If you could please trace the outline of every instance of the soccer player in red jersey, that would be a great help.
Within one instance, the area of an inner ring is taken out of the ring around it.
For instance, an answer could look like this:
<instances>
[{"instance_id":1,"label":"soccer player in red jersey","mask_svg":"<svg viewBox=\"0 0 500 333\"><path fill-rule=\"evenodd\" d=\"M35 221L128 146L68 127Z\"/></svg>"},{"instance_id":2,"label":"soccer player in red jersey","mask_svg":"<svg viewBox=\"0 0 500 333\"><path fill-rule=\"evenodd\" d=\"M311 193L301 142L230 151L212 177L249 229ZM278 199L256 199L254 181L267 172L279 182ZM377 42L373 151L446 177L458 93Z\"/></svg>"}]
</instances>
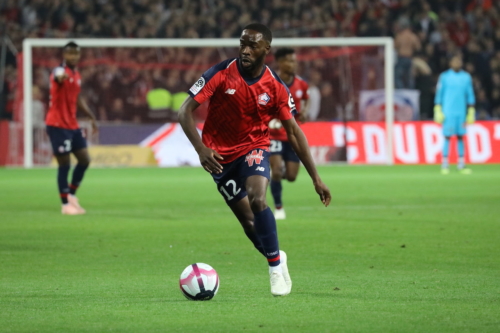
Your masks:
<instances>
[{"instance_id":1,"label":"soccer player in red jersey","mask_svg":"<svg viewBox=\"0 0 500 333\"><path fill-rule=\"evenodd\" d=\"M282 125L279 119L273 119L270 123L270 134L271 144L270 149L271 155L270 159L271 169L271 178L270 187L275 205L275 211L274 213L276 220L286 219L286 215L283 207L282 196L282 178L287 179L290 183L296 180L300 165L300 159L294 151L288 139L286 130ZM275 54L275 59L278 64L278 74L283 81L287 86L296 104L295 105L297 112L295 116L296 121L303 122L306 120L306 114L309 101L308 91L309 87L307 83L300 77L296 74L297 62L294 49L288 48L279 48ZM283 161L285 167L283 170Z\"/></svg>"},{"instance_id":2,"label":"soccer player in red jersey","mask_svg":"<svg viewBox=\"0 0 500 333\"><path fill-rule=\"evenodd\" d=\"M50 77L50 104L46 118L47 132L52 144L53 152L58 163L58 173L57 178L60 196L62 203L62 214L71 215L85 214L85 210L80 206L75 194L83 178L85 172L90 163L90 159L87 148L87 144L76 118L77 107L85 113L91 120L94 132L98 131L95 117L83 99L79 96L81 87L81 77L76 67L80 57L80 48L76 43L70 42L63 47L63 62L61 66L54 69ZM70 153L73 153L77 160L77 164L73 171L71 184L68 185L68 176L70 168Z\"/></svg>"},{"instance_id":3,"label":"soccer player in red jersey","mask_svg":"<svg viewBox=\"0 0 500 333\"><path fill-rule=\"evenodd\" d=\"M206 71L198 81L188 90L190 95L183 104L179 112L179 121L184 131L199 155L201 164L205 170L211 174L219 191L242 226L247 236L268 261L272 295L283 296L290 293L292 285L287 265L287 258L285 252L279 250L277 231L275 218L266 201L266 193L270 176L269 153L269 120L276 118L280 119L287 133L289 141L303 163L312 179L314 187L324 205L328 206L331 199L330 191L318 174L312 159L306 138L294 119L295 107L294 102L286 86L272 70L264 64L265 56L270 52L272 37L271 31L264 25L257 23L251 23L244 28L240 40L239 58L229 59L218 64ZM201 139L198 134L192 112L207 99L210 100L208 113Z\"/></svg>"}]
</instances>

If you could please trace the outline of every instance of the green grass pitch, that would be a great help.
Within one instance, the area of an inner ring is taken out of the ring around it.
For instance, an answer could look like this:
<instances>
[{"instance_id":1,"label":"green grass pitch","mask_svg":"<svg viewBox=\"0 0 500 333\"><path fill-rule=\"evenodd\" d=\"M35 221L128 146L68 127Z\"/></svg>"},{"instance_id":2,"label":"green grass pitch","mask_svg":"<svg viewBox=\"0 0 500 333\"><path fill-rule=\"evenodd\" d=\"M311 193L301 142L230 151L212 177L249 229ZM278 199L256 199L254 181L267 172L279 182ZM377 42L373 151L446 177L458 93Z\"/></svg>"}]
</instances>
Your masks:
<instances>
[{"instance_id":1,"label":"green grass pitch","mask_svg":"<svg viewBox=\"0 0 500 333\"><path fill-rule=\"evenodd\" d=\"M11 332L500 332L500 166L473 166L474 173L468 177L455 173L441 177L438 166L362 167L321 167L320 174L333 192L331 207L323 208L304 170L295 184L284 183L284 198L288 219L278 223L281 248L287 251L294 286L291 295L281 298L271 297L266 261L253 248L222 199L209 175L197 168L155 169L90 169L79 193L80 201L89 213L84 216L69 217L60 215L54 169L21 170L0 168L0 332ZM210 302L194 302L184 299L177 285L181 270L193 262L207 262L219 272L221 283L218 295Z\"/></svg>"}]
</instances>

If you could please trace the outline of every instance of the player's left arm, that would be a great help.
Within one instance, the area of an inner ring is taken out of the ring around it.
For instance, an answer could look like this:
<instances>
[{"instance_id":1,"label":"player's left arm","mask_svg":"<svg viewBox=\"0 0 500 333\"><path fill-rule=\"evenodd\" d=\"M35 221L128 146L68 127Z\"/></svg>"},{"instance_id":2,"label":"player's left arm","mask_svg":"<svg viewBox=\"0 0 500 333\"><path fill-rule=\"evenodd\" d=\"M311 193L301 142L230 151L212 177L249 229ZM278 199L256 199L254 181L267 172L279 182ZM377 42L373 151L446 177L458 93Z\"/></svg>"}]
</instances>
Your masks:
<instances>
[{"instance_id":1,"label":"player's left arm","mask_svg":"<svg viewBox=\"0 0 500 333\"><path fill-rule=\"evenodd\" d=\"M308 96L307 97L308 98L300 100L302 101L302 105L300 113L300 121L302 122L306 122L308 119L308 113L310 104L310 100Z\"/></svg>"},{"instance_id":2,"label":"player's left arm","mask_svg":"<svg viewBox=\"0 0 500 333\"><path fill-rule=\"evenodd\" d=\"M88 116L91 122L92 127L93 131L94 134L98 132L98 129L96 120L95 116L88 106L85 100L79 95L77 100L77 104L78 108Z\"/></svg>"},{"instance_id":3,"label":"player's left arm","mask_svg":"<svg viewBox=\"0 0 500 333\"><path fill-rule=\"evenodd\" d=\"M469 74L467 81L467 91L466 89L467 97L467 108L466 123L469 124L473 124L475 121L475 112L476 114L475 105L475 96L473 86L473 82L471 77Z\"/></svg>"},{"instance_id":4,"label":"player's left arm","mask_svg":"<svg viewBox=\"0 0 500 333\"><path fill-rule=\"evenodd\" d=\"M294 150L304 165L312 180L316 191L319 195L321 200L325 206L328 206L331 200L331 196L329 188L323 183L318 173L311 154L306 137L293 117L289 119L281 121L287 133L288 139Z\"/></svg>"}]
</instances>

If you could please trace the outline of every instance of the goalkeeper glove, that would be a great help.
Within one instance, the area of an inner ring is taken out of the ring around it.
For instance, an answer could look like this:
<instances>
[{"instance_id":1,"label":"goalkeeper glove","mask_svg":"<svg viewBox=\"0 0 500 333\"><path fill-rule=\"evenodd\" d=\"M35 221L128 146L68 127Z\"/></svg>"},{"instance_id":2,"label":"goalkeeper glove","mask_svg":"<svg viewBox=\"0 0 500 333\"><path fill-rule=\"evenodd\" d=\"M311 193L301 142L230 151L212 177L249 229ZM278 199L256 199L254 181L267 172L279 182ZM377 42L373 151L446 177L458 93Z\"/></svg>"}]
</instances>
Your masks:
<instances>
[{"instance_id":1,"label":"goalkeeper glove","mask_svg":"<svg viewBox=\"0 0 500 333\"><path fill-rule=\"evenodd\" d=\"M475 121L475 113L476 111L474 107L470 106L467 110L466 123L469 124L473 124Z\"/></svg>"},{"instance_id":2,"label":"goalkeeper glove","mask_svg":"<svg viewBox=\"0 0 500 333\"><path fill-rule=\"evenodd\" d=\"M445 118L444 113L443 115L441 104L440 106L439 104L434 106L434 121L439 124L442 124Z\"/></svg>"}]
</instances>

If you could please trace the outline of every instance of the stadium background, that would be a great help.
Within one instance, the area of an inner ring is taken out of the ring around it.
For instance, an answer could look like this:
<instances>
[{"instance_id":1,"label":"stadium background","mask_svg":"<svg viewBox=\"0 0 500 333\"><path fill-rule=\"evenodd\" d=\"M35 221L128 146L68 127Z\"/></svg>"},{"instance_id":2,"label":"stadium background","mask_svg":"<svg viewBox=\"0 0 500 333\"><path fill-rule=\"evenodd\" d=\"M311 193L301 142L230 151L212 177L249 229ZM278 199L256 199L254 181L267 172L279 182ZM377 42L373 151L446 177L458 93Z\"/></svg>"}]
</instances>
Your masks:
<instances>
[{"instance_id":1,"label":"stadium background","mask_svg":"<svg viewBox=\"0 0 500 333\"><path fill-rule=\"evenodd\" d=\"M447 69L449 57L458 52L463 53L465 69L473 75L478 120L500 120L500 3L488 0L438 1L411 0L349 1L212 1L177 1L139 0L107 1L9 0L0 5L0 22L6 54L2 72L4 76L0 105L0 118L19 122L22 103L21 55L23 38L71 38L100 37L123 38L237 38L242 27L252 21L259 21L269 25L277 37L355 37L397 36L407 25L421 43L421 48L412 53L412 68L396 67L396 87L397 91L413 94L396 100L396 121L431 120L435 85L439 74ZM83 50L80 69L82 74L82 94L95 113L102 127L100 137L90 138L93 144L138 144L149 141L162 124L176 121L176 112L186 96L185 92L205 69L226 57L233 56L235 50L208 49L100 48ZM383 101L375 105L363 104L361 93L383 89L383 59L379 47L324 48L298 48L299 72L311 85L313 103L309 117L309 121L332 122L383 121ZM50 148L44 136L43 122L48 102L48 74L60 61L60 51L53 48L34 49L34 75L33 112L35 131L35 164L47 164L50 160ZM351 163L379 163L379 158L358 160L345 148L347 137L331 134L316 147L329 147L318 153L317 162L322 163L347 159ZM496 125L486 124L477 131L486 132L472 139L480 158L468 156L470 162L497 162L496 155L500 130ZM439 162L439 157L424 159L425 150L434 150L423 142L424 133L419 130L407 133L404 128L394 134L407 140L405 154L418 154L417 159L396 158L395 163L420 163ZM22 165L22 126L10 126L10 133L3 123L3 137L11 139L2 145L1 164ZM385 153L377 148L378 137L365 137L364 132L356 135L357 141L346 144L363 145L358 149L369 150L373 145L375 155ZM327 130L321 125L309 125L312 133ZM195 114L202 123L207 111L202 109ZM359 125L354 124L347 130L354 133ZM367 146L365 142L374 140L375 144ZM489 151L482 151L485 144L490 147ZM269 56L268 63L273 64L273 57Z\"/></svg>"},{"instance_id":2,"label":"stadium background","mask_svg":"<svg viewBox=\"0 0 500 333\"><path fill-rule=\"evenodd\" d=\"M175 116L174 95L183 92L213 59L184 51L85 49L80 69L86 75L83 92L98 117L101 131L93 143L134 143L127 146L103 145L114 153L95 156L77 196L88 214L70 217L60 214L55 168L0 168L0 332L340 332L499 332L500 272L499 194L500 175L498 164L472 165L473 175L461 175L452 168L449 176L441 176L438 165L370 166L357 167L340 165L318 166L319 174L332 191L332 206L322 207L303 169L294 183L283 182L287 219L279 222L280 246L287 251L295 290L284 299L271 298L266 264L245 238L210 178L201 168L97 168L98 164L132 164L121 160L132 147L153 146L155 141L178 132ZM479 123L469 128L469 162L482 163L498 160L500 136L498 91L500 58L499 2L492 0L377 1L317 0L278 1L36 0L0 0L0 28L5 61L0 120L0 165L10 162L3 155L23 130L19 111L21 76L19 58L23 38L138 37L236 37L243 25L255 19L270 24L277 37L394 36L408 20L425 47L414 58L418 112L408 112L414 120L395 123L396 163L439 164L440 128L430 120L436 76L445 69L448 56L461 50L474 79ZM300 72L315 87L321 103L316 117L304 126L317 161L343 146L352 163L381 163L384 127L378 122L360 121L361 92L375 93L380 87L380 48L299 48ZM179 291L179 274L192 262L210 263L221 276L221 289L213 301L197 303L186 301ZM61 60L58 50L36 49L34 102L35 130L43 134L43 118L47 105L47 78L52 66ZM146 92L152 88L172 99L164 117L151 122ZM50 149L35 142L37 164L50 162ZM22 165L22 141L8 155L11 164ZM175 140L175 146L186 154L190 142ZM348 82L348 94L343 94L340 83ZM371 111L379 111L384 108L379 102ZM351 75L342 70L350 63ZM399 105L402 111L414 102Z\"/></svg>"}]
</instances>

